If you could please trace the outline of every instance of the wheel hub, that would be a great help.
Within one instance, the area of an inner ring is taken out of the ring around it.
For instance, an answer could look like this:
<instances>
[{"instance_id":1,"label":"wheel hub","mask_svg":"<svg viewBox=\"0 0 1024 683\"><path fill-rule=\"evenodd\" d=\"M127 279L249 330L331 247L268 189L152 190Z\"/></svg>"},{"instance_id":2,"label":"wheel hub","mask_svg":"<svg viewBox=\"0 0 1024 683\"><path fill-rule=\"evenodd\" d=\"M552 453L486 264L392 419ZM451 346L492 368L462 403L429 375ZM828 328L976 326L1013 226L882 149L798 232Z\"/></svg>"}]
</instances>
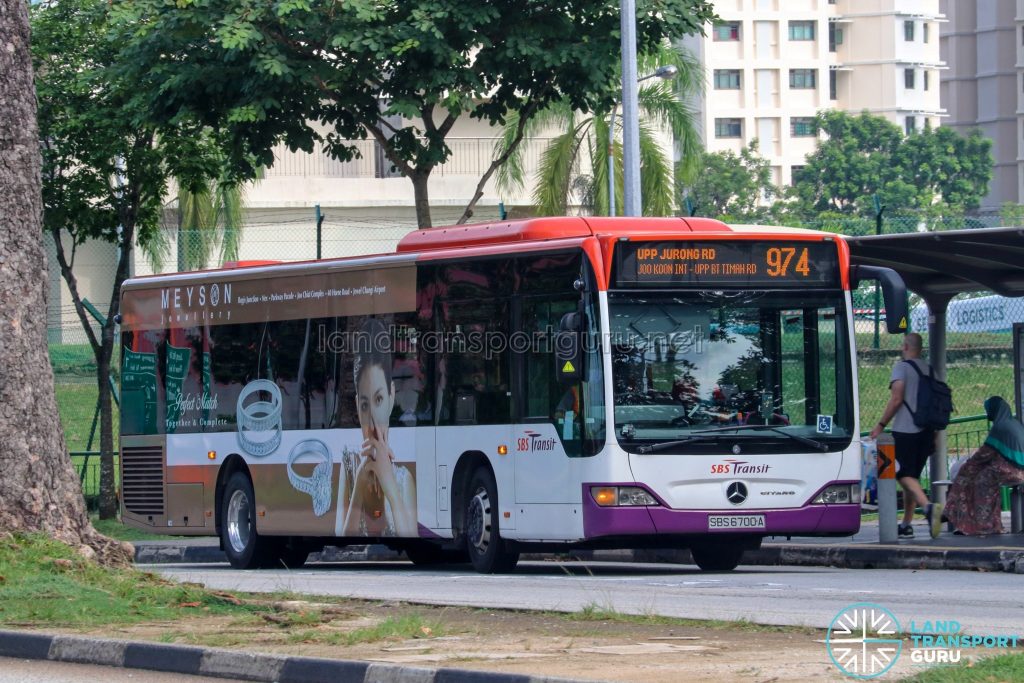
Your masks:
<instances>
[{"instance_id":1,"label":"wheel hub","mask_svg":"<svg viewBox=\"0 0 1024 683\"><path fill-rule=\"evenodd\" d=\"M491 525L490 521L491 509L489 498L485 490L481 489L472 498L469 505L469 513L467 523L467 536L470 546L474 548L481 553L485 553L489 547L491 535Z\"/></svg>"},{"instance_id":2,"label":"wheel hub","mask_svg":"<svg viewBox=\"0 0 1024 683\"><path fill-rule=\"evenodd\" d=\"M230 498L227 511L227 525L228 539L233 551L237 553L243 553L249 544L251 532L250 523L250 508L248 498L244 491L236 490Z\"/></svg>"}]
</instances>

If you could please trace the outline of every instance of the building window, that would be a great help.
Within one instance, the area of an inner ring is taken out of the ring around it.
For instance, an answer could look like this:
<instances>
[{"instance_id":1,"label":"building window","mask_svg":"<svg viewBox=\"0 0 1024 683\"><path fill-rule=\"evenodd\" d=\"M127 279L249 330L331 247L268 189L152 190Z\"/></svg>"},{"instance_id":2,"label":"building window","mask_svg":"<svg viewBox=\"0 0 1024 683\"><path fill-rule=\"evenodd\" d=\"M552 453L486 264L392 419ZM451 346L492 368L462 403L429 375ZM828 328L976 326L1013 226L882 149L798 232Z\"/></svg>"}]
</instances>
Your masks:
<instances>
[{"instance_id":1,"label":"building window","mask_svg":"<svg viewBox=\"0 0 1024 683\"><path fill-rule=\"evenodd\" d=\"M812 69L791 69L789 72L789 83L791 89L812 89L816 88L816 70Z\"/></svg>"},{"instance_id":2,"label":"building window","mask_svg":"<svg viewBox=\"0 0 1024 683\"><path fill-rule=\"evenodd\" d=\"M789 40L794 41L813 41L815 38L815 28L816 22L812 20L801 20L799 21L789 21L788 27L789 35Z\"/></svg>"},{"instance_id":3,"label":"building window","mask_svg":"<svg viewBox=\"0 0 1024 683\"><path fill-rule=\"evenodd\" d=\"M915 70L912 68L908 68L904 70L905 89L915 89Z\"/></svg>"},{"instance_id":4,"label":"building window","mask_svg":"<svg viewBox=\"0 0 1024 683\"><path fill-rule=\"evenodd\" d=\"M833 70L829 70L829 96L831 100L837 100L837 71Z\"/></svg>"},{"instance_id":5,"label":"building window","mask_svg":"<svg viewBox=\"0 0 1024 683\"><path fill-rule=\"evenodd\" d=\"M907 116L905 119L905 131L907 135L914 133L916 126L916 121L914 116Z\"/></svg>"},{"instance_id":6,"label":"building window","mask_svg":"<svg viewBox=\"0 0 1024 683\"><path fill-rule=\"evenodd\" d=\"M791 117L791 137L812 137L816 135L816 123L814 117Z\"/></svg>"},{"instance_id":7,"label":"building window","mask_svg":"<svg viewBox=\"0 0 1024 683\"><path fill-rule=\"evenodd\" d=\"M805 167L802 165L795 165L791 167L791 185L796 185L800 181L800 177Z\"/></svg>"},{"instance_id":8,"label":"building window","mask_svg":"<svg viewBox=\"0 0 1024 683\"><path fill-rule=\"evenodd\" d=\"M738 118L715 118L715 132L716 138L739 138L742 134L742 120Z\"/></svg>"},{"instance_id":9,"label":"building window","mask_svg":"<svg viewBox=\"0 0 1024 683\"><path fill-rule=\"evenodd\" d=\"M829 24L829 52L837 52L837 46L843 44L843 29L831 21Z\"/></svg>"},{"instance_id":10,"label":"building window","mask_svg":"<svg viewBox=\"0 0 1024 683\"><path fill-rule=\"evenodd\" d=\"M715 89L740 89L741 85L741 71L737 69L716 69L714 72L714 85Z\"/></svg>"},{"instance_id":11,"label":"building window","mask_svg":"<svg viewBox=\"0 0 1024 683\"><path fill-rule=\"evenodd\" d=\"M724 22L715 24L713 30L713 41L736 41L740 40L740 22Z\"/></svg>"},{"instance_id":12,"label":"building window","mask_svg":"<svg viewBox=\"0 0 1024 683\"><path fill-rule=\"evenodd\" d=\"M922 23L922 40L925 44L929 42L929 23Z\"/></svg>"},{"instance_id":13,"label":"building window","mask_svg":"<svg viewBox=\"0 0 1024 683\"><path fill-rule=\"evenodd\" d=\"M926 69L923 72L923 90L928 92L930 83L929 82L929 73Z\"/></svg>"},{"instance_id":14,"label":"building window","mask_svg":"<svg viewBox=\"0 0 1024 683\"><path fill-rule=\"evenodd\" d=\"M904 35L905 41L914 41L915 25L914 21L909 20L904 22Z\"/></svg>"}]
</instances>

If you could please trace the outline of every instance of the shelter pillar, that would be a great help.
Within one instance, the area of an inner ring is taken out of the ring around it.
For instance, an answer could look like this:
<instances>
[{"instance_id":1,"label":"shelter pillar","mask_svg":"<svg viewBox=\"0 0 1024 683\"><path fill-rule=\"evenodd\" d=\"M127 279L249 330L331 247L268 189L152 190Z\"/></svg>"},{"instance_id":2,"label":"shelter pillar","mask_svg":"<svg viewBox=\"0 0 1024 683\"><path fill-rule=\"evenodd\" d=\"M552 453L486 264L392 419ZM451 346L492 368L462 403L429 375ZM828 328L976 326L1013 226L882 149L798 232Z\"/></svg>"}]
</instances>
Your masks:
<instances>
[{"instance_id":1,"label":"shelter pillar","mask_svg":"<svg viewBox=\"0 0 1024 683\"><path fill-rule=\"evenodd\" d=\"M928 309L928 359L937 377L945 382L947 376L946 340L947 306L953 295L945 294L930 294L924 298ZM930 482L946 480L948 472L947 432L943 430L936 434L936 444L935 451L929 462ZM930 486L931 501L945 503L946 488Z\"/></svg>"}]
</instances>

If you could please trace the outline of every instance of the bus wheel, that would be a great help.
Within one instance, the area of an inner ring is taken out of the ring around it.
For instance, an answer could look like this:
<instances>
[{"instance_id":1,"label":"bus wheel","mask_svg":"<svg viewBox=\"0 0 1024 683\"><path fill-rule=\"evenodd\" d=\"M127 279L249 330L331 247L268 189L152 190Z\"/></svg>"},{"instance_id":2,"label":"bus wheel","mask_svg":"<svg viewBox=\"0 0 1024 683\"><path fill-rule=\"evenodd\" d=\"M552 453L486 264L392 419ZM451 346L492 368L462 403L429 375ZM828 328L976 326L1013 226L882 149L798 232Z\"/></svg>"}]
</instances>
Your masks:
<instances>
[{"instance_id":1,"label":"bus wheel","mask_svg":"<svg viewBox=\"0 0 1024 683\"><path fill-rule=\"evenodd\" d=\"M237 569L247 569L267 566L269 544L267 539L261 539L256 530L255 498L251 481L244 472L239 471L232 474L227 483L222 500L221 527L221 536L224 549L231 566Z\"/></svg>"},{"instance_id":2,"label":"bus wheel","mask_svg":"<svg viewBox=\"0 0 1024 683\"><path fill-rule=\"evenodd\" d=\"M713 544L696 544L689 549L694 561L702 571L730 571L736 568L742 560L744 549L740 546L735 545Z\"/></svg>"},{"instance_id":3,"label":"bus wheel","mask_svg":"<svg viewBox=\"0 0 1024 683\"><path fill-rule=\"evenodd\" d=\"M502 573L512 571L518 562L519 553L508 549L505 541L500 537L497 490L493 475L487 468L479 468L474 472L467 490L467 505L464 518L466 543L469 558L474 568L481 573Z\"/></svg>"}]
</instances>

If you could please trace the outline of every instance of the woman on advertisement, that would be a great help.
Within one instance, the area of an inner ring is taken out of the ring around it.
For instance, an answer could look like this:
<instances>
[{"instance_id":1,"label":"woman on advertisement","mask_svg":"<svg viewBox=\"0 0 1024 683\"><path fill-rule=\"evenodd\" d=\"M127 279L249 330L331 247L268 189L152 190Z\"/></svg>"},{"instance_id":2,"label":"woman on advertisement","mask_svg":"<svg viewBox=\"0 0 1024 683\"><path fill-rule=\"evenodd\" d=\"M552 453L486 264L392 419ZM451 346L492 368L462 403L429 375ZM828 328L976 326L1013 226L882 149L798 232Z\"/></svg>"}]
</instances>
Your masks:
<instances>
[{"instance_id":1,"label":"woman on advertisement","mask_svg":"<svg viewBox=\"0 0 1024 683\"><path fill-rule=\"evenodd\" d=\"M395 454L389 443L389 421L395 402L395 392L390 351L385 351L388 332L383 321L369 317L358 329L359 341L353 360L353 373L355 384L355 399L362 440L359 453L346 452L343 464L337 527L339 536L387 536L414 537L418 536L414 477L409 467L395 463ZM351 486L344 480L351 476Z\"/></svg>"}]
</instances>

